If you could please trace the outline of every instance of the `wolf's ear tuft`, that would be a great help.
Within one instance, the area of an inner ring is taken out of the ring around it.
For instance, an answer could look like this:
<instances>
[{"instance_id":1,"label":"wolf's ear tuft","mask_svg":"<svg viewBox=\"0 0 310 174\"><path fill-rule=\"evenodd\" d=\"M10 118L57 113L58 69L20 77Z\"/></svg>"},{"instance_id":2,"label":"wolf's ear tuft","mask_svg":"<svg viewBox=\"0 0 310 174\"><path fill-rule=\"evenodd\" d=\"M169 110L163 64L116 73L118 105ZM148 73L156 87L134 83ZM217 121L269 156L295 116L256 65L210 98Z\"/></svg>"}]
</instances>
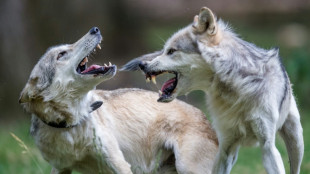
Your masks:
<instances>
[{"instance_id":1,"label":"wolf's ear tuft","mask_svg":"<svg viewBox=\"0 0 310 174\"><path fill-rule=\"evenodd\" d=\"M34 77L36 78L30 78L26 85L22 91L21 96L20 94L19 102L20 104L24 103L28 103L29 102L33 99L35 95L35 91L37 91L36 86L37 80L38 82L38 77Z\"/></svg>"},{"instance_id":2,"label":"wolf's ear tuft","mask_svg":"<svg viewBox=\"0 0 310 174\"><path fill-rule=\"evenodd\" d=\"M193 27L196 32L200 34L205 32L205 31L210 35L214 35L217 33L217 29L216 20L213 13L212 12L209 8L205 7L204 7L200 9L199 17L197 14L194 18L194 20Z\"/></svg>"}]
</instances>

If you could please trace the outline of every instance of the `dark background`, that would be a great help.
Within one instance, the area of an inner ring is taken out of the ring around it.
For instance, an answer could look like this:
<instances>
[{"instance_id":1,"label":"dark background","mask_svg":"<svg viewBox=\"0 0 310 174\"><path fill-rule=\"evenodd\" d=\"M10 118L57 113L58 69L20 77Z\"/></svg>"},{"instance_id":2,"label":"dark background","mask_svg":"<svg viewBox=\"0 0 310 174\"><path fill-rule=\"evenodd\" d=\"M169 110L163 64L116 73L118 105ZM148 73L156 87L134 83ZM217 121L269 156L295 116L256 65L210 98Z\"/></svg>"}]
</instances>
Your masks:
<instances>
[{"instance_id":1,"label":"dark background","mask_svg":"<svg viewBox=\"0 0 310 174\"><path fill-rule=\"evenodd\" d=\"M73 43L88 31L91 27L96 26L100 28L104 37L103 48L91 62L102 64L110 61L119 67L134 57L161 49L166 39L176 31L192 22L193 16L198 13L201 6L208 6L220 17L231 24L234 29L245 39L265 48L270 48L274 46L280 46L280 52L291 77L300 105L309 106L310 83L309 56L309 49L310 1L266 0L245 1L247 0L216 1L196 0L198 1L176 0L77 0L72 1L56 0L1 0L0 5L0 115L0 121L6 123L16 119L26 117L18 103L19 94L26 82L33 67L43 53L51 46L64 43ZM98 88L111 89L127 87L137 87L155 90L160 87L145 84L143 77L140 73L127 73L119 72L115 78L99 86ZM188 96L186 100L190 103L200 103L201 97L196 101L195 93Z\"/></svg>"}]
</instances>

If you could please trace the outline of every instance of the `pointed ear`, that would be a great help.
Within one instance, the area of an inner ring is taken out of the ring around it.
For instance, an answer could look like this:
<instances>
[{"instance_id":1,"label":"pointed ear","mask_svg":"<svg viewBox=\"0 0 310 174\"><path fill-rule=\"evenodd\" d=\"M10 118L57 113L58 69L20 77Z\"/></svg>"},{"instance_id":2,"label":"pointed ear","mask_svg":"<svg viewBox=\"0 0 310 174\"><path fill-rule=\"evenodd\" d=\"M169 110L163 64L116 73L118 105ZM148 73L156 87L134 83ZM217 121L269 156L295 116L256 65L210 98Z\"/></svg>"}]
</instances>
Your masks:
<instances>
[{"instance_id":1,"label":"pointed ear","mask_svg":"<svg viewBox=\"0 0 310 174\"><path fill-rule=\"evenodd\" d=\"M163 50L159 51L156 51L156 52L144 55L141 56L130 61L121 67L120 71L136 71L140 70L139 65L140 63L148 61L152 61L155 58L163 53Z\"/></svg>"},{"instance_id":2,"label":"pointed ear","mask_svg":"<svg viewBox=\"0 0 310 174\"><path fill-rule=\"evenodd\" d=\"M217 27L216 20L213 13L212 12L209 8L205 7L204 7L200 9L199 17L197 14L194 18L193 26L194 31L200 34L207 32L208 35L215 35L217 32Z\"/></svg>"},{"instance_id":3,"label":"pointed ear","mask_svg":"<svg viewBox=\"0 0 310 174\"><path fill-rule=\"evenodd\" d=\"M33 98L35 98L36 95L38 90L37 91L36 86L38 79L38 77L34 77L36 78L30 78L27 83L23 90L22 91L22 92L19 99L19 103L26 103L30 102Z\"/></svg>"}]
</instances>

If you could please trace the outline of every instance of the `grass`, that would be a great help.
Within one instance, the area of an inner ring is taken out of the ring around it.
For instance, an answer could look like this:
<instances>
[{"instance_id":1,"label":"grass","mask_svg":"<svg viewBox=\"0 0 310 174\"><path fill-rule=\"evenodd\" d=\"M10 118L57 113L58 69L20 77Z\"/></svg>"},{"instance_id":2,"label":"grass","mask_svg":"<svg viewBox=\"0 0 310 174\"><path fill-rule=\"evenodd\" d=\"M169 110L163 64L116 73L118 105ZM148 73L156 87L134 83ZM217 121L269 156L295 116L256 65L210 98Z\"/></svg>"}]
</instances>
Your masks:
<instances>
[{"instance_id":1,"label":"grass","mask_svg":"<svg viewBox=\"0 0 310 174\"><path fill-rule=\"evenodd\" d=\"M34 141L30 135L29 130L30 125L28 120L28 123L20 122L16 124L8 126L2 125L0 129L0 140L1 138L0 145L0 173L14 174L19 173L31 173L35 174L50 173L51 167L45 162L40 153L34 144ZM11 134L12 133L17 136L21 141L17 141Z\"/></svg>"},{"instance_id":2,"label":"grass","mask_svg":"<svg viewBox=\"0 0 310 174\"><path fill-rule=\"evenodd\" d=\"M29 132L30 125L29 121L19 121L12 125L2 125L0 128L0 174L14 174L18 173L45 174L50 173L51 168L49 164L43 159L39 151L35 146L34 141ZM232 174L247 174L253 172L260 174L262 173L266 173L262 165L261 153L259 148L251 147L242 147L240 151L238 160L232 171ZM310 136L306 136L310 134L310 111L302 113L302 122L304 130L305 152L303 161L301 169L301 174L306 174L310 173ZM280 152L284 162L287 173L289 173L289 168L288 157L286 151L285 146L282 140L278 136L277 141L277 146ZM20 141L16 140L11 134L12 133L17 136Z\"/></svg>"},{"instance_id":3,"label":"grass","mask_svg":"<svg viewBox=\"0 0 310 174\"><path fill-rule=\"evenodd\" d=\"M21 173L26 174L47 174L51 172L51 167L42 157L39 151L36 147L33 139L30 134L30 119L28 120L20 120L12 125L1 125L0 132L0 174L17 174Z\"/></svg>"}]
</instances>

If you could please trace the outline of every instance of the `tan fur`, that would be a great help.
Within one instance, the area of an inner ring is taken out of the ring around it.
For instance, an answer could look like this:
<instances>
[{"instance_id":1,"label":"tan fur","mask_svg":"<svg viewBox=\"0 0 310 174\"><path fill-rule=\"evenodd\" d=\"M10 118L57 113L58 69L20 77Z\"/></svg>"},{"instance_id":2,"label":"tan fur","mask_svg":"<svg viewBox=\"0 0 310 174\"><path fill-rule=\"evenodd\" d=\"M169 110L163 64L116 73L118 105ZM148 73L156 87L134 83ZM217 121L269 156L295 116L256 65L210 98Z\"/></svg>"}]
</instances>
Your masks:
<instances>
[{"instance_id":1,"label":"tan fur","mask_svg":"<svg viewBox=\"0 0 310 174\"><path fill-rule=\"evenodd\" d=\"M31 132L42 155L53 167L51 174L65 174L70 173L74 170L83 173L91 173L144 174L148 173L169 174L186 174L190 173L199 174L211 173L213 163L218 146L216 135L205 116L201 111L183 102L176 100L168 104L156 103L157 94L152 92L138 89L121 89L112 91L92 90L96 85L113 77L116 72L116 65L102 67L100 73L86 74L79 72L80 62L102 41L99 29L95 27L75 44L55 46L47 51L34 68L20 98L20 102L28 112L32 113L32 121ZM67 51L59 60L58 57L63 51Z\"/></svg>"},{"instance_id":2,"label":"tan fur","mask_svg":"<svg viewBox=\"0 0 310 174\"><path fill-rule=\"evenodd\" d=\"M222 37L222 33L221 30L218 30L218 31L215 35L210 37L209 40L209 46L214 46L219 45L220 41L221 42L223 35Z\"/></svg>"},{"instance_id":3,"label":"tan fur","mask_svg":"<svg viewBox=\"0 0 310 174\"><path fill-rule=\"evenodd\" d=\"M131 170L135 173L139 173L154 170L154 164L158 155L162 151L160 162L158 163L163 164L176 152L176 163L182 159L181 167L186 167L186 170L196 173L210 173L218 146L216 135L203 113L197 109L180 101L176 100L168 104L153 102L157 97L157 93L136 89L122 89L113 91L103 91L99 90L91 91L92 101L101 100L105 104L91 114L90 118L77 127L65 129L57 129L50 127L41 121L37 119L38 125L34 122L32 130L38 146L44 158L51 163L55 171L75 170L85 173L98 171L97 161L93 147L93 128L98 132L105 131L104 135L97 135L102 141L107 150L113 152L115 147L110 147L105 141L109 139L115 139L127 162L131 165ZM55 110L63 106L55 104ZM118 163L118 160L112 162ZM96 146L100 146L100 142ZM141 172L138 168L142 168Z\"/></svg>"}]
</instances>

